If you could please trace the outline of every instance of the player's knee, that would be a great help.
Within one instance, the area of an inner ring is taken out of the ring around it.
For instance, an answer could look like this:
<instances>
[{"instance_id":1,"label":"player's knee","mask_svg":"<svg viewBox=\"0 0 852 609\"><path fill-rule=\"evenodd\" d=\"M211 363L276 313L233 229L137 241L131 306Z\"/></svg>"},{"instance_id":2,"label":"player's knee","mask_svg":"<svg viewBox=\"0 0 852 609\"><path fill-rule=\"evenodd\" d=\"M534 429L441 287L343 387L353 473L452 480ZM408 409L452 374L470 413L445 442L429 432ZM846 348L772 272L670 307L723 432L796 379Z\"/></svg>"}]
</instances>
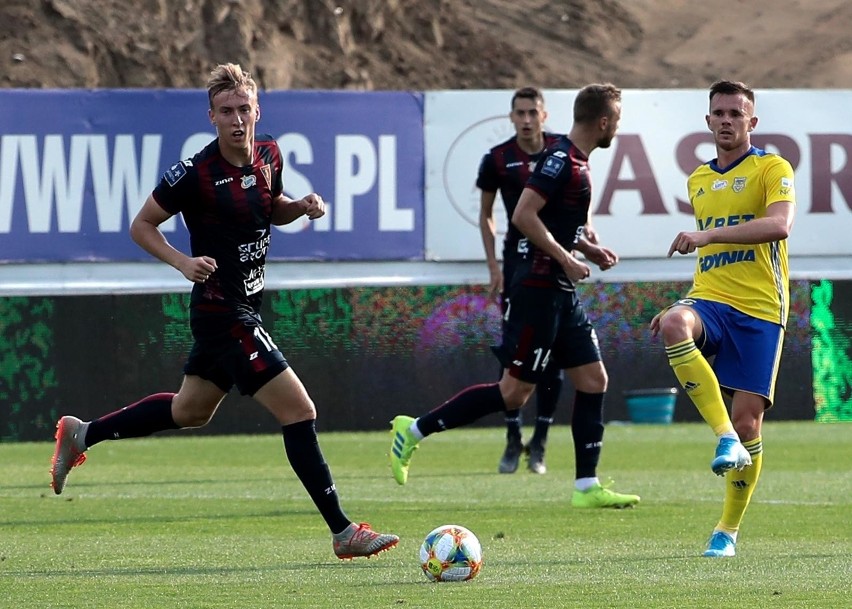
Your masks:
<instances>
[{"instance_id":1,"label":"player's knee","mask_svg":"<svg viewBox=\"0 0 852 609\"><path fill-rule=\"evenodd\" d=\"M570 379L576 390L585 393L593 394L598 393L603 393L607 390L608 382L608 375L604 364L600 360L577 367L569 369L569 373Z\"/></svg>"},{"instance_id":2,"label":"player's knee","mask_svg":"<svg viewBox=\"0 0 852 609\"><path fill-rule=\"evenodd\" d=\"M527 403L535 388L535 385L527 383L501 381L500 385L500 390L507 410L516 410L521 408Z\"/></svg>"},{"instance_id":3,"label":"player's knee","mask_svg":"<svg viewBox=\"0 0 852 609\"><path fill-rule=\"evenodd\" d=\"M732 414L732 423L737 434L742 442L752 440L761 435L763 404L756 404L754 408L735 408ZM755 396L757 399L761 396Z\"/></svg>"},{"instance_id":4,"label":"player's knee","mask_svg":"<svg viewBox=\"0 0 852 609\"><path fill-rule=\"evenodd\" d=\"M595 394L598 393L605 393L608 387L608 376L605 370L602 368L589 371L575 383L576 389L585 393Z\"/></svg>"},{"instance_id":5,"label":"player's knee","mask_svg":"<svg viewBox=\"0 0 852 609\"><path fill-rule=\"evenodd\" d=\"M660 333L665 344L669 345L678 343L688 339L691 335L690 317L691 313L683 309L672 309L665 314L660 321Z\"/></svg>"},{"instance_id":6,"label":"player's knee","mask_svg":"<svg viewBox=\"0 0 852 609\"><path fill-rule=\"evenodd\" d=\"M503 396L505 405L507 410L516 410L525 406L529 398L529 393L512 392Z\"/></svg>"},{"instance_id":7,"label":"player's knee","mask_svg":"<svg viewBox=\"0 0 852 609\"><path fill-rule=\"evenodd\" d=\"M300 416L305 420L312 420L317 418L317 413L316 408L312 400L307 403L308 404L303 404L300 409Z\"/></svg>"},{"instance_id":8,"label":"player's knee","mask_svg":"<svg viewBox=\"0 0 852 609\"><path fill-rule=\"evenodd\" d=\"M760 426L757 421L750 419L739 419L732 422L736 432L741 441L746 442L754 439L760 436Z\"/></svg>"},{"instance_id":9,"label":"player's knee","mask_svg":"<svg viewBox=\"0 0 852 609\"><path fill-rule=\"evenodd\" d=\"M193 428L202 427L210 421L215 413L217 404L215 404L211 407L201 404L189 404L179 400L175 399L172 405L172 416L175 423L182 428Z\"/></svg>"},{"instance_id":10,"label":"player's knee","mask_svg":"<svg viewBox=\"0 0 852 609\"><path fill-rule=\"evenodd\" d=\"M308 420L315 420L317 416L316 408L312 400L308 399L304 399L293 402L285 401L279 401L265 406L281 425L287 425Z\"/></svg>"},{"instance_id":11,"label":"player's knee","mask_svg":"<svg viewBox=\"0 0 852 609\"><path fill-rule=\"evenodd\" d=\"M212 418L212 413L194 412L181 412L172 414L176 424L183 428L195 428L202 427L208 423Z\"/></svg>"}]
</instances>

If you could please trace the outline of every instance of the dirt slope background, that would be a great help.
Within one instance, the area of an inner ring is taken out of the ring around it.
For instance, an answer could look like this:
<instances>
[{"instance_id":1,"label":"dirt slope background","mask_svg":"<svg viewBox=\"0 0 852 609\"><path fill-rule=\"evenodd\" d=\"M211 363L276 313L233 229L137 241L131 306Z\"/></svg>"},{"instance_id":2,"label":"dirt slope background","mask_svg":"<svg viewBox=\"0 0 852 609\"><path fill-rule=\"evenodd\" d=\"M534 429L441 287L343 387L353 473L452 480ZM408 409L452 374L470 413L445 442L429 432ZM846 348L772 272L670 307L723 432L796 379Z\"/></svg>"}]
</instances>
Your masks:
<instances>
[{"instance_id":1,"label":"dirt slope background","mask_svg":"<svg viewBox=\"0 0 852 609\"><path fill-rule=\"evenodd\" d=\"M148 87L203 87L208 72L214 64L234 60L252 71L263 88L382 89L513 88L532 83L548 88L572 88L594 81L611 81L625 88L703 88L718 77L735 77L760 88L852 88L852 3L847 0L718 0L712 3L689 0L137 0L4 0L0 9L0 86L49 88Z\"/></svg>"}]
</instances>

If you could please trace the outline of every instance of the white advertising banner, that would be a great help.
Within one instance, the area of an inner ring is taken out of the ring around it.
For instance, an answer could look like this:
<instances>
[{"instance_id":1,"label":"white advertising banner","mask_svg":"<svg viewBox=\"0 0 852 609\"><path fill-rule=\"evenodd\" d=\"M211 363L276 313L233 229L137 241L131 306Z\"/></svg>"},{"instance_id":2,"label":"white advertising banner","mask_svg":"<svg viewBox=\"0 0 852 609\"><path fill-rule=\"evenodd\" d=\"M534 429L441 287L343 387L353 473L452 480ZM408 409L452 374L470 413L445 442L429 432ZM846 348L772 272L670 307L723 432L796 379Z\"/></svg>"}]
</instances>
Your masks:
<instances>
[{"instance_id":1,"label":"white advertising banner","mask_svg":"<svg viewBox=\"0 0 852 609\"><path fill-rule=\"evenodd\" d=\"M620 131L610 148L594 150L590 158L593 188L592 221L604 244L612 248L623 258L663 258L678 231L694 229L695 223L686 200L686 178L696 166L715 157L713 142L705 122L709 99L706 90L625 90ZM752 135L752 144L785 157L796 170L797 216L790 242L790 256L852 256L852 90L760 90L756 92L758 124ZM475 185L480 159L490 148L515 134L508 117L513 90L429 92L425 97L424 133L426 162L425 236L426 260L485 260L478 226L479 192ZM571 128L574 90L544 90L548 132L565 133ZM495 206L497 226L504 231L507 219L499 198Z\"/></svg>"}]
</instances>

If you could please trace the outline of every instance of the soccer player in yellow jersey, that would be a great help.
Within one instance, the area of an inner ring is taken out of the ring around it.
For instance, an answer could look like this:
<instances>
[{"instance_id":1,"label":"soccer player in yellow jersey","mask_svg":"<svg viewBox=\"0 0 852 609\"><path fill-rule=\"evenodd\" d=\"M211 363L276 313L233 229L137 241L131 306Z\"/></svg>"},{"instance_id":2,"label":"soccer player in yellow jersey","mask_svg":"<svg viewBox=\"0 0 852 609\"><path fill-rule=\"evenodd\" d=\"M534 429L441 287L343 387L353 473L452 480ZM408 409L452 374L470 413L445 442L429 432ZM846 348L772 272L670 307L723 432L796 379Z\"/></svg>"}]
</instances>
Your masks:
<instances>
[{"instance_id":1,"label":"soccer player in yellow jersey","mask_svg":"<svg viewBox=\"0 0 852 609\"><path fill-rule=\"evenodd\" d=\"M669 247L668 256L698 252L693 285L686 297L652 318L652 334L661 333L668 359L679 381L719 440L711 467L714 473L726 477L726 492L721 518L711 535L704 556L717 557L734 556L738 530L762 469L761 427L765 410L772 406L789 302L787 239L793 225L795 200L793 168L786 159L751 146L750 134L758 123L753 91L741 82L719 81L711 85L709 114L704 118L714 138L717 157L697 168L688 179L688 192L698 230L680 232ZM722 392L731 397L730 417ZM706 358L715 356L712 367Z\"/></svg>"}]
</instances>

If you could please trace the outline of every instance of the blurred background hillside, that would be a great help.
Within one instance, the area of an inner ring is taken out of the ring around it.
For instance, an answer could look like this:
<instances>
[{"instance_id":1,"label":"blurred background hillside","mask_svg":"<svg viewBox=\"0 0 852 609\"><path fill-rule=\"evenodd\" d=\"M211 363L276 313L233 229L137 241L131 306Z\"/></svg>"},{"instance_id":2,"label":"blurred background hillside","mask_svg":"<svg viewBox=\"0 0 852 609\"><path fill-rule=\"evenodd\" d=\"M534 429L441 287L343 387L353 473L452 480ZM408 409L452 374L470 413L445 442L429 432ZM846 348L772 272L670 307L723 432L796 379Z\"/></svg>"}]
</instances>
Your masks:
<instances>
[{"instance_id":1,"label":"blurred background hillside","mask_svg":"<svg viewBox=\"0 0 852 609\"><path fill-rule=\"evenodd\" d=\"M203 87L206 75L214 64L232 60L250 69L265 89L363 89L368 90L499 89L534 84L547 88L572 88L594 81L611 81L625 88L703 88L718 77L734 77L759 88L852 88L852 4L846 0L774 0L770 3L732 0L711 3L682 0L167 0L5 0L0 8L0 87L52 88Z\"/></svg>"}]
</instances>

